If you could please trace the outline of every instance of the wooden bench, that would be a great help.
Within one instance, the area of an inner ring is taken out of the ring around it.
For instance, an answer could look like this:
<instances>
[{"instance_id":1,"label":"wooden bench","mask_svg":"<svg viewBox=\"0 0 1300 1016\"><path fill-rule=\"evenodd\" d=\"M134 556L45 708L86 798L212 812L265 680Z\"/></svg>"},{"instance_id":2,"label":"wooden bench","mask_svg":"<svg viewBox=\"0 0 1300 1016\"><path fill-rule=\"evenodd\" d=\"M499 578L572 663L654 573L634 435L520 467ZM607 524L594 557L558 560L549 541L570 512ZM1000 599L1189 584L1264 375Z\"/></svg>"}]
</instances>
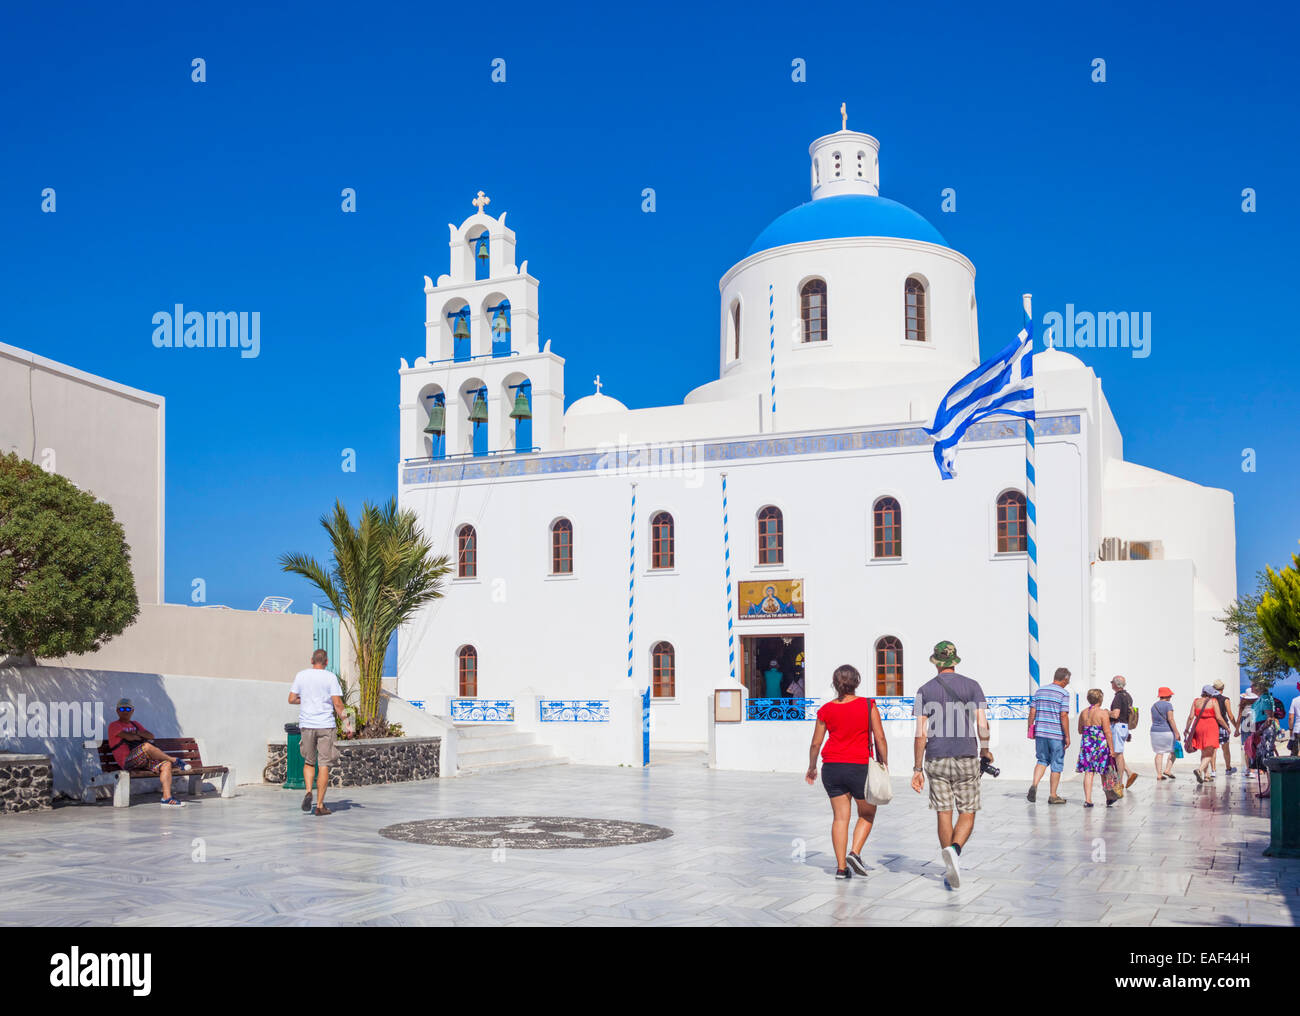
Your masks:
<instances>
[{"instance_id":1,"label":"wooden bench","mask_svg":"<svg viewBox=\"0 0 1300 1016\"><path fill-rule=\"evenodd\" d=\"M181 780L188 779L189 795L201 797L204 777L220 775L220 797L227 798L234 797L235 775L233 767L204 765L196 740L192 738L160 738L150 742L177 762L173 767L173 795ZM93 803L96 787L113 785L113 807L129 807L132 774L119 767L107 742L85 741L84 747L98 763L101 772L91 777L83 790L83 801ZM156 774L147 770L134 770L138 778L159 779ZM185 764L190 766L189 770L182 769Z\"/></svg>"}]
</instances>

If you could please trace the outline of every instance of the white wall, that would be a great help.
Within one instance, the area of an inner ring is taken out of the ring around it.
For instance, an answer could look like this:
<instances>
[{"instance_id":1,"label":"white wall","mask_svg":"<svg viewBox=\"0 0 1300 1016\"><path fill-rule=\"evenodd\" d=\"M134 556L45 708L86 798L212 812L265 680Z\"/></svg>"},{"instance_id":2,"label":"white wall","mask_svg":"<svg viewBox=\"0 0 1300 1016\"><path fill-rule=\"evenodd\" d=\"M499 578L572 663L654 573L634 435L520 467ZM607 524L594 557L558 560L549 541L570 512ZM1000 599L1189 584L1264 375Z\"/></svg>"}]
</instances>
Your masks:
<instances>
[{"instance_id":1,"label":"white wall","mask_svg":"<svg viewBox=\"0 0 1300 1016\"><path fill-rule=\"evenodd\" d=\"M165 475L164 462L165 409L163 397L121 385L0 342L0 455L11 451L65 477L111 507L129 545L137 595L141 603L159 603L163 598L163 563Z\"/></svg>"},{"instance_id":2,"label":"white wall","mask_svg":"<svg viewBox=\"0 0 1300 1016\"><path fill-rule=\"evenodd\" d=\"M1194 644L1193 567L1189 560L1097 562L1094 568L1100 598L1096 604L1097 646L1097 674L1095 685L1105 690L1107 706L1111 699L1109 680L1116 675L1125 676L1129 691L1142 715L1133 741L1126 753L1131 760L1152 761L1149 737L1151 726L1149 709L1157 700L1159 687L1166 686L1176 693L1172 700L1179 729L1203 683L1194 670L1192 652ZM1076 680L1070 687L1082 695L1088 690Z\"/></svg>"},{"instance_id":3,"label":"white wall","mask_svg":"<svg viewBox=\"0 0 1300 1016\"><path fill-rule=\"evenodd\" d=\"M20 694L29 702L102 702L105 724L116 720L115 705L121 696L133 699L136 719L159 738L195 737L205 763L234 766L238 783L261 783L268 742L284 739L284 724L298 721L298 707L287 703L287 685L265 681L197 677L39 666L0 669L0 699L16 703ZM0 739L0 750L49 754L53 759L55 790L80 798L83 771L98 772L97 762L89 769L82 736Z\"/></svg>"},{"instance_id":4,"label":"white wall","mask_svg":"<svg viewBox=\"0 0 1300 1016\"><path fill-rule=\"evenodd\" d=\"M799 621L736 621L737 651L741 634L805 633L810 695L823 695L835 667L847 661L872 675L874 640L889 633L904 641L906 695L931 676L928 654L941 638L957 642L966 672L982 682L988 694L1024 694L1027 688L1025 558L995 554L994 499L1005 487L1023 488L1023 443L1005 440L962 448L959 479L941 482L927 447L805 457L737 460L728 464L733 580L804 578L808 615ZM452 551L455 527L471 521L479 533L479 578L449 581L446 594L400 634L398 662L403 696L419 699L456 695L456 649L470 643L479 651L479 697L504 699L535 692L558 698L600 698L627 684L628 527L632 476L589 472L402 488L402 505L415 508L437 548ZM639 475L637 493L636 626L633 687L650 683L650 648L661 638L675 645L678 697L654 702L653 742L705 742L705 717L692 703L729 683L719 468L712 462L693 477ZM1044 669L1063 665L1085 673L1090 640L1081 498L1081 436L1043 439L1039 444L1041 640ZM899 496L904 514L904 564L869 563L869 513L876 495ZM779 505L785 514L786 564L774 568L757 566L755 515L767 503ZM670 573L650 572L648 519L660 508L674 513L678 566ZM549 524L559 515L573 520L575 535L575 577L550 577Z\"/></svg>"},{"instance_id":5,"label":"white wall","mask_svg":"<svg viewBox=\"0 0 1300 1016\"><path fill-rule=\"evenodd\" d=\"M310 614L279 614L167 604L142 604L138 620L121 634L108 641L99 651L40 663L77 669L182 674L286 683L308 665L313 651L313 622ZM342 642L346 655L353 656L345 633ZM336 674L339 660L331 662Z\"/></svg>"}]
</instances>

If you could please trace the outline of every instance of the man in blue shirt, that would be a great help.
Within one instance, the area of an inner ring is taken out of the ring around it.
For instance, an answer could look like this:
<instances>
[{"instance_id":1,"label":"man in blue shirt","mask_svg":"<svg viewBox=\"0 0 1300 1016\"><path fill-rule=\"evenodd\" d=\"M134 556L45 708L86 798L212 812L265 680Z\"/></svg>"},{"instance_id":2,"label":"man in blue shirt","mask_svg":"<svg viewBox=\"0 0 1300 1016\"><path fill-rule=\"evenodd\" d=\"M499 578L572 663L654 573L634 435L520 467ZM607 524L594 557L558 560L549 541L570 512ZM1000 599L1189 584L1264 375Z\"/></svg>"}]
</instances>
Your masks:
<instances>
[{"instance_id":1,"label":"man in blue shirt","mask_svg":"<svg viewBox=\"0 0 1300 1016\"><path fill-rule=\"evenodd\" d=\"M784 675L779 668L776 660L771 660L768 670L764 674L766 693L767 698L782 697L781 683Z\"/></svg>"},{"instance_id":2,"label":"man in blue shirt","mask_svg":"<svg viewBox=\"0 0 1300 1016\"><path fill-rule=\"evenodd\" d=\"M1064 766L1065 753L1070 744L1069 725L1069 695L1066 690L1072 674L1066 667L1056 669L1053 684L1038 688L1031 700L1028 722L1029 732L1035 738L1036 763L1032 785L1027 792L1027 801L1035 802L1038 784L1050 767L1049 804L1064 804L1067 800L1057 795Z\"/></svg>"}]
</instances>

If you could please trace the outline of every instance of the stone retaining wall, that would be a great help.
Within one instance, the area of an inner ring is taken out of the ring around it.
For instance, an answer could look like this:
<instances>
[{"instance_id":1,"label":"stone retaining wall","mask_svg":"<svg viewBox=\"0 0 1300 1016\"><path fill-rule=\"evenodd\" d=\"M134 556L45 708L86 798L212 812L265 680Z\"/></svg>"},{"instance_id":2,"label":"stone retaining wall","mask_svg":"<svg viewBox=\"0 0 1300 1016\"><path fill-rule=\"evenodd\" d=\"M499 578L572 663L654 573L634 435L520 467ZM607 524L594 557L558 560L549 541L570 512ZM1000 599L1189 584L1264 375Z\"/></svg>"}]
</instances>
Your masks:
<instances>
[{"instance_id":1,"label":"stone retaining wall","mask_svg":"<svg viewBox=\"0 0 1300 1016\"><path fill-rule=\"evenodd\" d=\"M30 754L0 754L0 813L46 810L52 809L53 782L50 756Z\"/></svg>"},{"instance_id":2,"label":"stone retaining wall","mask_svg":"<svg viewBox=\"0 0 1300 1016\"><path fill-rule=\"evenodd\" d=\"M439 760L441 737L403 737L394 738L336 741L339 759L329 769L329 787L350 787L415 781L440 777ZM285 780L287 748L285 743L271 742L268 746L268 765L263 774L268 783L282 784Z\"/></svg>"}]
</instances>

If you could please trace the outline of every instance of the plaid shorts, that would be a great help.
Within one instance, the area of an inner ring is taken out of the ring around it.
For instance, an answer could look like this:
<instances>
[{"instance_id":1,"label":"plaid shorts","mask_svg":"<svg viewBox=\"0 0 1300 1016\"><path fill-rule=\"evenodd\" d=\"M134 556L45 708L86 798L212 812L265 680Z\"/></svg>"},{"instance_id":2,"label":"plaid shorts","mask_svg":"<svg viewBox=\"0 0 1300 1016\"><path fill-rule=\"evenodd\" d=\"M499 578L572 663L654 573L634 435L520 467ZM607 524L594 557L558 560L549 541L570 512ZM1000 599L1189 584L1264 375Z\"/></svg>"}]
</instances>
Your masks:
<instances>
[{"instance_id":1,"label":"plaid shorts","mask_svg":"<svg viewBox=\"0 0 1300 1016\"><path fill-rule=\"evenodd\" d=\"M146 770L153 773L160 772L165 760L151 759L146 753L146 745L142 742L129 751L122 769L127 771Z\"/></svg>"},{"instance_id":2,"label":"plaid shorts","mask_svg":"<svg viewBox=\"0 0 1300 1016\"><path fill-rule=\"evenodd\" d=\"M950 812L954 810L963 813L972 813L980 809L980 767L978 757L961 757L957 758L939 758L925 761L924 769L929 785L929 807L935 811Z\"/></svg>"}]
</instances>

